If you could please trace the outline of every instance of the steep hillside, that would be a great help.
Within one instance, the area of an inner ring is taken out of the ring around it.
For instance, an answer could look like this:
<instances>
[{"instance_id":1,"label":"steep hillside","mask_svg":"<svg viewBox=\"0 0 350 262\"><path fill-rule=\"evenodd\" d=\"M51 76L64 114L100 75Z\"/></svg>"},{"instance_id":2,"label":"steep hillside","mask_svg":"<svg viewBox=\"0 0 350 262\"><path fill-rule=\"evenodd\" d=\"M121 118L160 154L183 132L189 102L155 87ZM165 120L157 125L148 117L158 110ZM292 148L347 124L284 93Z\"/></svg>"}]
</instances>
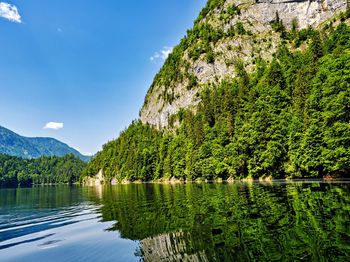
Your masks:
<instances>
[{"instance_id":1,"label":"steep hillside","mask_svg":"<svg viewBox=\"0 0 350 262\"><path fill-rule=\"evenodd\" d=\"M298 178L349 177L350 171L350 7L345 1L285 1L254 4L236 1L210 0L196 21L194 27L174 50L161 69L147 95L141 114L141 121L134 121L117 139L106 144L87 166L84 175L93 176L98 173L104 175L104 181L113 180L184 180L262 178ZM273 16L267 21L263 20L269 17L265 12ZM229 60L223 63L223 56Z\"/></svg>"},{"instance_id":2,"label":"steep hillside","mask_svg":"<svg viewBox=\"0 0 350 262\"><path fill-rule=\"evenodd\" d=\"M206 87L200 94L200 100L195 114L190 110L180 110L172 120L180 122L176 132L170 130L160 131L148 124L134 122L115 140L108 143L92 160L85 171L85 175L94 175L102 170L106 179L129 180L179 179L188 180L204 179L257 178L265 177L269 178L300 177L349 176L350 168L350 77L350 27L342 23L328 35L322 40L318 31L310 31L311 37L309 47L303 51L291 52L285 45L280 47L271 62L262 60L258 62L257 69L249 75L242 66L237 66L237 77Z\"/></svg>"},{"instance_id":3,"label":"steep hillside","mask_svg":"<svg viewBox=\"0 0 350 262\"><path fill-rule=\"evenodd\" d=\"M143 123L148 123L159 128L168 127L170 116L177 113L182 108L192 108L193 111L200 100L199 92L210 83L217 83L226 78L236 77L235 67L236 61L241 61L245 69L249 72L253 72L259 59L270 61L282 41L286 41L291 49L305 49L304 43L307 37L307 27L317 28L340 12L346 10L347 0L214 0L209 0L197 19L192 29L188 30L187 34L169 57L160 71L156 76L152 85L148 92L143 106L140 112L140 118ZM292 30L292 34L296 34L297 30L302 30L298 36L288 36L285 30Z\"/></svg>"},{"instance_id":4,"label":"steep hillside","mask_svg":"<svg viewBox=\"0 0 350 262\"><path fill-rule=\"evenodd\" d=\"M5 154L29 159L32 158L37 158L41 156L63 156L67 154L72 154L84 161L87 161L91 158L83 155L76 150L61 142L55 139L51 138L42 138L38 137L34 138L30 138L21 136L15 133L10 130L0 126L0 154Z\"/></svg>"}]
</instances>

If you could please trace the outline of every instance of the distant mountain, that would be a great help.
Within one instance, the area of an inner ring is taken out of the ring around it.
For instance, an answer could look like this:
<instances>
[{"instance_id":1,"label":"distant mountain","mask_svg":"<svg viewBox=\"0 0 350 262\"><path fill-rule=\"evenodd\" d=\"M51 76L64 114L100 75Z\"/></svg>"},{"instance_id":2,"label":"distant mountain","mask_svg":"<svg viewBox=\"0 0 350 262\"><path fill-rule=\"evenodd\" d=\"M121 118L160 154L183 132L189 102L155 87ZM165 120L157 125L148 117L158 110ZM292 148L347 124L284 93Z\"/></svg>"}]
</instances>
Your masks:
<instances>
[{"instance_id":1,"label":"distant mountain","mask_svg":"<svg viewBox=\"0 0 350 262\"><path fill-rule=\"evenodd\" d=\"M76 150L70 147L66 144L52 138L34 137L33 138L20 136L12 131L1 126L0 127L0 153L29 159L32 158L37 158L41 156L63 156L68 154L72 154L84 161L87 161L91 158L82 154Z\"/></svg>"}]
</instances>

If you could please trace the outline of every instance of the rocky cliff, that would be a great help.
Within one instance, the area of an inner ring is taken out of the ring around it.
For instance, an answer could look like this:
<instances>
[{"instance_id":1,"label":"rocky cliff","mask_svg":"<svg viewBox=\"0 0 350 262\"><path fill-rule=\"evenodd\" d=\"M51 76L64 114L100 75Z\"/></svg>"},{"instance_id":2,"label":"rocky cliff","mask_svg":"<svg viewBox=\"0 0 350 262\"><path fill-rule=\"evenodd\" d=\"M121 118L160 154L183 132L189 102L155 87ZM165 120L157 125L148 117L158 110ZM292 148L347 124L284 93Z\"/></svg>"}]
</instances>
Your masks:
<instances>
[{"instance_id":1,"label":"rocky cliff","mask_svg":"<svg viewBox=\"0 0 350 262\"><path fill-rule=\"evenodd\" d=\"M195 22L193 29L189 30L186 36L170 55L155 78L154 82L148 92L143 106L140 112L140 118L143 123L148 123L162 129L168 126L172 116L179 112L180 108L189 108L195 110L196 106L200 100L199 93L203 87L227 78L233 78L236 74L235 68L239 62L249 73L253 70L258 59L270 60L282 41L286 41L283 36L283 30L300 30L310 27L321 27L325 22L347 8L347 0L209 0L207 4ZM289 46L293 49L302 49L303 45L298 46Z\"/></svg>"}]
</instances>

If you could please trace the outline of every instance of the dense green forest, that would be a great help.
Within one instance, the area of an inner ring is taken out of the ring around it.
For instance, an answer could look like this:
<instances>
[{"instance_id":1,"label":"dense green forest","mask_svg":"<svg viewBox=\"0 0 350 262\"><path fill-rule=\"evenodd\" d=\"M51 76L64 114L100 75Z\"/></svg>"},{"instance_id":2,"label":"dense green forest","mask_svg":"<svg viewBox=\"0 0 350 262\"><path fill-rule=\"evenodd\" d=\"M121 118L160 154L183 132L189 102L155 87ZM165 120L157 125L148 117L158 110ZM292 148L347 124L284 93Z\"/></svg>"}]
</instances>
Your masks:
<instances>
[{"instance_id":1,"label":"dense green forest","mask_svg":"<svg viewBox=\"0 0 350 262\"><path fill-rule=\"evenodd\" d=\"M31 186L32 184L53 183L73 183L78 181L79 177L86 165L83 161L71 154L61 157L52 156L48 157L42 157L35 159L26 159L0 154L0 187L14 187L19 185L22 186Z\"/></svg>"},{"instance_id":2,"label":"dense green forest","mask_svg":"<svg viewBox=\"0 0 350 262\"><path fill-rule=\"evenodd\" d=\"M208 85L201 93L201 101L195 114L188 110L182 110L170 119L170 126L179 123L179 127L161 131L137 121L133 122L117 139L106 144L101 152L96 155L84 171L84 175L93 175L102 169L107 177L111 178L148 181L149 180L174 178L191 180L200 179L254 178L269 177L275 178L322 177L327 175L348 177L350 170L350 27L342 22L335 28L330 24L320 31L309 28L296 32L289 32L277 21L275 26L285 40L271 61L257 60L255 73L247 74L241 61L237 61L235 67L237 77L225 80L218 84ZM295 49L302 43L307 49Z\"/></svg>"}]
</instances>

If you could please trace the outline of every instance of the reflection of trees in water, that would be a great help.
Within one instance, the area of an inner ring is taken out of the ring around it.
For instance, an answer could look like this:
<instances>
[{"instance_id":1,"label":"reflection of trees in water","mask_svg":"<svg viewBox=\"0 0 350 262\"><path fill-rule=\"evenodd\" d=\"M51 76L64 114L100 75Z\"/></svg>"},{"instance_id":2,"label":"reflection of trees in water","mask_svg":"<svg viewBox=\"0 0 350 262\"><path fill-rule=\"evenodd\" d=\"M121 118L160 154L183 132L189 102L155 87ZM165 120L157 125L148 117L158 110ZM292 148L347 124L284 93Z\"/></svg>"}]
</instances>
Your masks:
<instances>
[{"instance_id":1,"label":"reflection of trees in water","mask_svg":"<svg viewBox=\"0 0 350 262\"><path fill-rule=\"evenodd\" d=\"M72 187L64 185L59 186L38 186L31 188L14 188L2 189L0 192L0 207L14 207L23 206L35 208L39 209L52 208L57 208L70 207L76 205L80 203L84 200L82 195L80 192L81 188L77 187Z\"/></svg>"},{"instance_id":2,"label":"reflection of trees in water","mask_svg":"<svg viewBox=\"0 0 350 262\"><path fill-rule=\"evenodd\" d=\"M301 259L318 261L322 258L329 259L336 257L340 260L350 257L349 248L350 234L349 230L350 204L349 186L344 184L321 184L316 182L307 184L299 183L266 186L254 184L240 184L228 185L214 184L168 185L147 184L110 187L104 189L102 193L102 212L104 221L119 221L109 230L118 230L123 238L140 240L140 251L146 261L167 260L203 261L252 260L290 260Z\"/></svg>"}]
</instances>

